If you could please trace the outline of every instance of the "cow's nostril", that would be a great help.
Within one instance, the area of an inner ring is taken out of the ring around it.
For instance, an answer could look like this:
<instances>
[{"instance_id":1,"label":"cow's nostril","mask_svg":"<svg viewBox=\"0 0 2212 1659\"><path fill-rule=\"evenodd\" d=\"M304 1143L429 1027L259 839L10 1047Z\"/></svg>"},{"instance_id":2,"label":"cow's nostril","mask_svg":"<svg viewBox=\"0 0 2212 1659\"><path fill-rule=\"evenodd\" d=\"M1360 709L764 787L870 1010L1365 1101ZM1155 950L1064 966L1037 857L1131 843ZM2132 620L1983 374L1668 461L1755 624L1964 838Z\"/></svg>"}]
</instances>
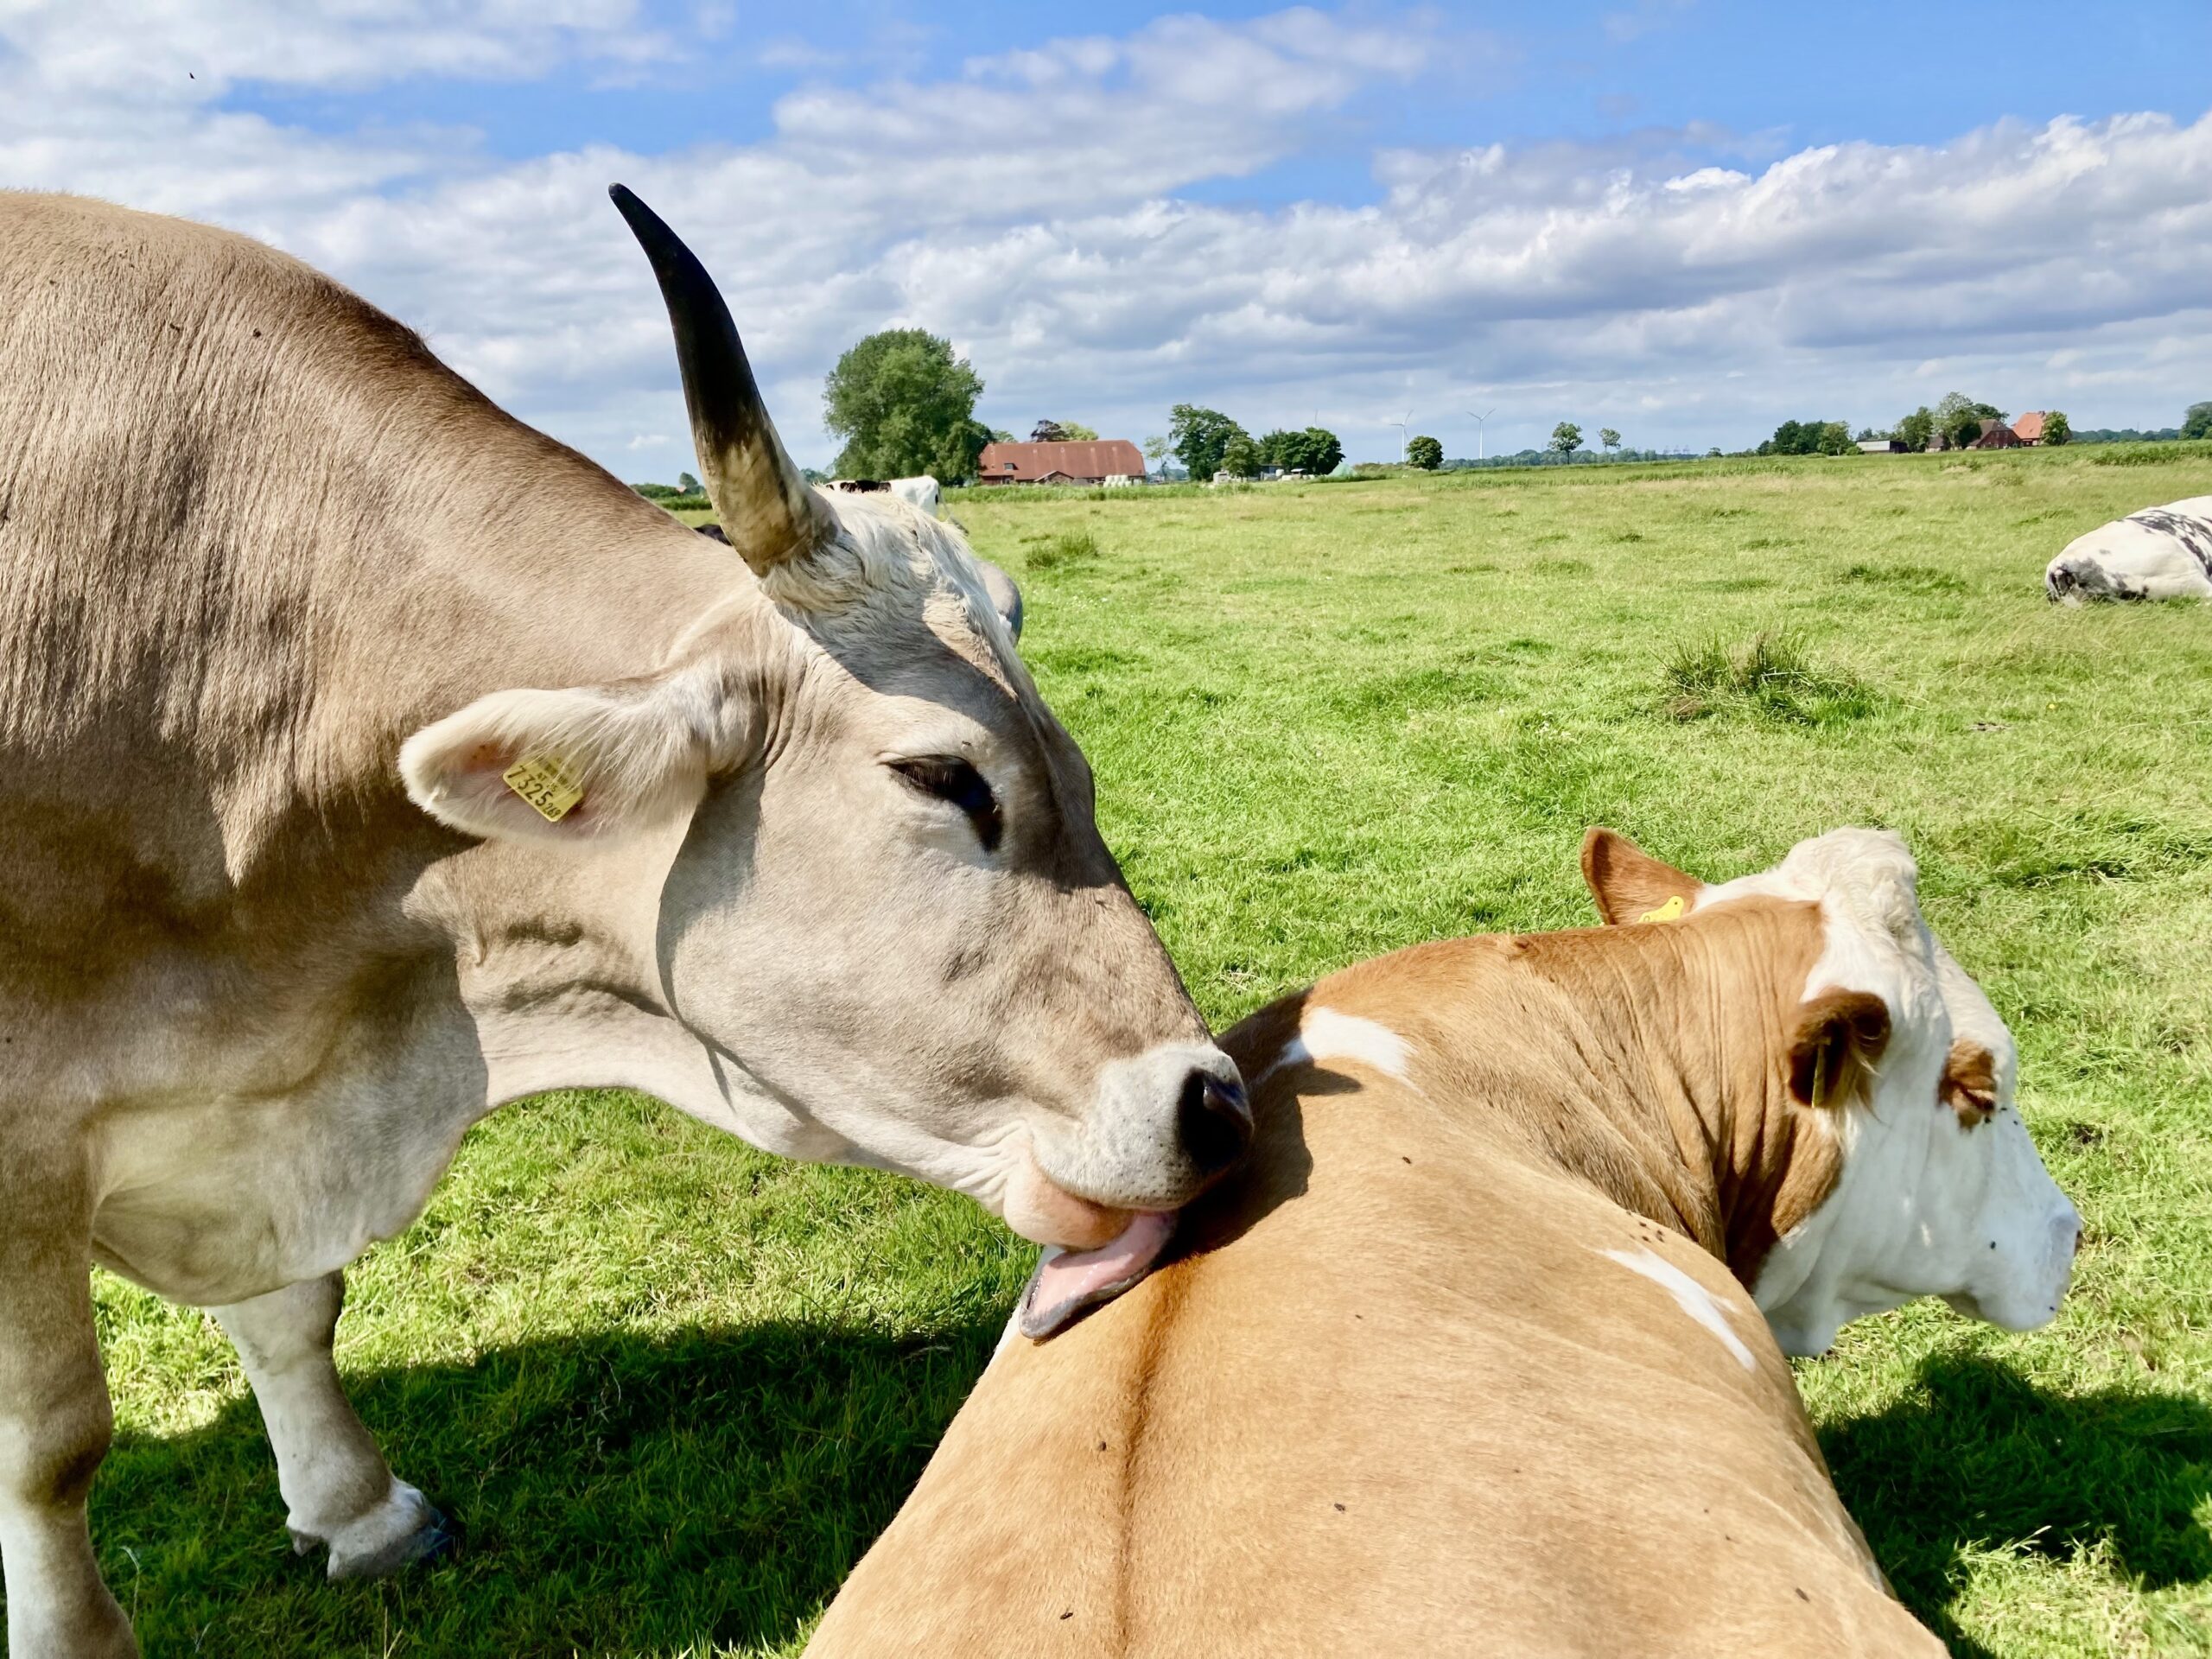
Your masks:
<instances>
[{"instance_id":1,"label":"cow's nostril","mask_svg":"<svg viewBox=\"0 0 2212 1659\"><path fill-rule=\"evenodd\" d=\"M1178 1101L1178 1129L1185 1154L1204 1173L1213 1176L1241 1160L1249 1144L1251 1129L1249 1107L1241 1087L1195 1070L1187 1075Z\"/></svg>"}]
</instances>

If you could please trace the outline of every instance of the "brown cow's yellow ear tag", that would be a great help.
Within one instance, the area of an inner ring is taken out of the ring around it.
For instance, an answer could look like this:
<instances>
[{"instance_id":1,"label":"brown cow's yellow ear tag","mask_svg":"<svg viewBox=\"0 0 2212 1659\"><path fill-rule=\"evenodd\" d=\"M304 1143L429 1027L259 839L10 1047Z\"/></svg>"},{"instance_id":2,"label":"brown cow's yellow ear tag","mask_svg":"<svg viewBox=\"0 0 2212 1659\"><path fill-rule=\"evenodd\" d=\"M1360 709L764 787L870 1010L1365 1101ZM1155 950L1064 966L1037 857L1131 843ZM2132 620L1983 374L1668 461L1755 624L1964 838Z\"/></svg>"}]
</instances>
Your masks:
<instances>
[{"instance_id":1,"label":"brown cow's yellow ear tag","mask_svg":"<svg viewBox=\"0 0 2212 1659\"><path fill-rule=\"evenodd\" d=\"M558 823L582 799L583 791L580 777L568 761L556 756L530 756L518 761L502 774L505 784L550 823Z\"/></svg>"},{"instance_id":2,"label":"brown cow's yellow ear tag","mask_svg":"<svg viewBox=\"0 0 2212 1659\"><path fill-rule=\"evenodd\" d=\"M1685 902L1681 895L1676 894L1666 899L1665 903L1637 918L1638 923L1664 922L1678 918L1685 912Z\"/></svg>"}]
</instances>

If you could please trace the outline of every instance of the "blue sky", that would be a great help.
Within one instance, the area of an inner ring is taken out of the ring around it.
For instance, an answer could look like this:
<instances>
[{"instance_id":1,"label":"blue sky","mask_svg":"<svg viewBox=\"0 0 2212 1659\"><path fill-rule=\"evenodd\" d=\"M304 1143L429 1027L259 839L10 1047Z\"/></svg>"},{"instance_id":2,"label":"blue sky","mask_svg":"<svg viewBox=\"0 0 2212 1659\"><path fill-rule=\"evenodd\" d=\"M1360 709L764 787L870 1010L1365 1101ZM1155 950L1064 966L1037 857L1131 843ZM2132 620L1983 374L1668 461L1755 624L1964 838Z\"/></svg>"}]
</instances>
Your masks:
<instances>
[{"instance_id":1,"label":"blue sky","mask_svg":"<svg viewBox=\"0 0 2212 1659\"><path fill-rule=\"evenodd\" d=\"M826 461L818 385L838 350L876 326L915 323L950 334L985 377L985 417L1016 429L1046 414L1143 436L1177 400L1217 404L1255 428L1320 415L1362 455L1395 449L1386 405L1471 451L1465 407L1500 406L1491 442L1535 442L1560 417L1619 426L1633 442L1742 445L1789 416L1882 423L1956 385L2009 407L2065 405L2079 424L2163 424L2212 387L2202 273L2212 234L2212 6L1953 3L1905 10L1642 0L1586 8L1092 4L1078 15L1017 4L638 5L628 0L374 0L312 19L275 0L78 0L0 11L0 184L78 189L246 228L331 270L406 319L517 411L631 475L667 475L683 461L671 365L642 269L598 193L620 175L660 205L721 274L795 449Z\"/></svg>"},{"instance_id":2,"label":"blue sky","mask_svg":"<svg viewBox=\"0 0 2212 1659\"><path fill-rule=\"evenodd\" d=\"M2026 121L2145 108L2193 115L2212 103L2212 8L2193 0L2098 7L2035 0L2017 3L1858 8L1663 1L1642 7L1569 8L1548 22L1529 5L1430 8L1447 29L1476 37L1465 65L1356 102L1300 162L1270 170L1259 195L1278 200L1313 194L1316 161L1349 199L1371 194L1362 146L1592 139L1640 126L1714 125L1740 134L1779 134L1799 146L1850 140L1929 144L2006 117ZM640 28L664 29L683 44L685 76L613 77L590 64L530 80L423 78L349 90L243 85L226 102L326 133L416 121L477 130L489 151L512 159L598 143L651 154L709 143L755 143L770 134L772 100L803 83L955 78L966 59L1075 31L1054 25L1046 9L994 0L955 8L841 3L733 6L702 22L698 6L640 7ZM1114 36L1194 8L1105 3L1081 9L1082 32ZM1197 7L1217 19L1263 17L1279 4Z\"/></svg>"}]
</instances>

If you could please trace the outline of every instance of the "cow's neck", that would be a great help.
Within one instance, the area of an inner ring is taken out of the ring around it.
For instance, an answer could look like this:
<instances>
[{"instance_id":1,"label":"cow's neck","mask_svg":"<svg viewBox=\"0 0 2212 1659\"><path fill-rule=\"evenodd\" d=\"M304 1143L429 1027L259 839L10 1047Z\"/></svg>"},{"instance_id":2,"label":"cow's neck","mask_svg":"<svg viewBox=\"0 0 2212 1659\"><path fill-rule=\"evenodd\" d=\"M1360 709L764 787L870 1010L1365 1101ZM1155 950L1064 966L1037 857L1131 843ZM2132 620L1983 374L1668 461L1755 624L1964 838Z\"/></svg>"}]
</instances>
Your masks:
<instances>
[{"instance_id":1,"label":"cow's neck","mask_svg":"<svg viewBox=\"0 0 2212 1659\"><path fill-rule=\"evenodd\" d=\"M1556 1050L1535 1074L1560 1080L1559 1122L1541 1133L1542 1151L1629 1207L1684 1230L1751 1284L1774 1241L1812 1212L1834 1186L1841 1151L1829 1126L1789 1097L1784 1047L1790 1015L1821 950L1819 912L1812 906L1755 899L1690 921L1522 939L1515 960L1567 1007L1516 1038Z\"/></svg>"},{"instance_id":2,"label":"cow's neck","mask_svg":"<svg viewBox=\"0 0 2212 1659\"><path fill-rule=\"evenodd\" d=\"M620 1087L652 1094L707 1123L785 1155L827 1160L849 1156L852 1150L815 1123L788 1110L728 1055L715 1051L674 1017L660 980L656 948L660 896L685 826L679 824L615 845L561 849L486 843L448 862L425 880L410 907L454 942L456 990L474 1027L483 1065L484 1110L551 1089Z\"/></svg>"}]
</instances>

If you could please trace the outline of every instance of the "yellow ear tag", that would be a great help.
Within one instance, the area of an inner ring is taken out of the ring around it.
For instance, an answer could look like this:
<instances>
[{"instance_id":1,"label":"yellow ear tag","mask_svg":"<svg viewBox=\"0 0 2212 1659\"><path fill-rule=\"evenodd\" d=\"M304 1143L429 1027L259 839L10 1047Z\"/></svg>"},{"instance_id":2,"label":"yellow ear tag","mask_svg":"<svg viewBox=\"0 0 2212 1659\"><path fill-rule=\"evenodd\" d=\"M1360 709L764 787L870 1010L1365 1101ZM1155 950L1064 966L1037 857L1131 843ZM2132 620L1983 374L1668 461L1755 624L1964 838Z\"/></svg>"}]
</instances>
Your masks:
<instances>
[{"instance_id":1,"label":"yellow ear tag","mask_svg":"<svg viewBox=\"0 0 2212 1659\"><path fill-rule=\"evenodd\" d=\"M1637 918L1638 923L1664 922L1678 918L1684 913L1685 903L1681 895L1676 894L1667 899L1664 904L1643 914Z\"/></svg>"},{"instance_id":2,"label":"yellow ear tag","mask_svg":"<svg viewBox=\"0 0 2212 1659\"><path fill-rule=\"evenodd\" d=\"M501 775L505 785L550 823L558 823L580 802L583 795L581 779L569 762L558 757L534 756L520 760Z\"/></svg>"}]
</instances>

